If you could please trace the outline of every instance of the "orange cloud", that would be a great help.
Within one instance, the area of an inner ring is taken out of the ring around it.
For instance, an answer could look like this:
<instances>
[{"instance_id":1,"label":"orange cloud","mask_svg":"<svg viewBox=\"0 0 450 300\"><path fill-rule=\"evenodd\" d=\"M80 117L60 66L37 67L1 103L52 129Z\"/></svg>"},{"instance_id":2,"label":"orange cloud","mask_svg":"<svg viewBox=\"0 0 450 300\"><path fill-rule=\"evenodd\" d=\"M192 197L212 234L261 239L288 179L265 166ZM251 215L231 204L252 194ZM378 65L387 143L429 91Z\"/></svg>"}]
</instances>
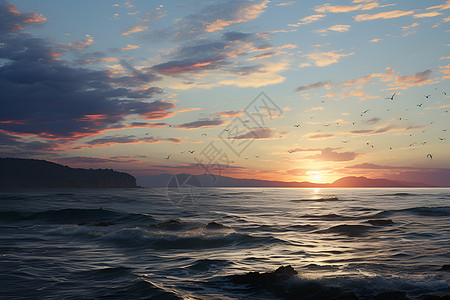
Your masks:
<instances>
[{"instance_id":1,"label":"orange cloud","mask_svg":"<svg viewBox=\"0 0 450 300\"><path fill-rule=\"evenodd\" d=\"M248 6L243 6L237 13L233 18L225 19L217 19L209 24L205 24L206 27L205 32L213 32L218 30L222 30L223 28L231 25L250 21L257 18L264 10L267 6L268 0L264 0L263 2L255 4Z\"/></svg>"},{"instance_id":2,"label":"orange cloud","mask_svg":"<svg viewBox=\"0 0 450 300\"><path fill-rule=\"evenodd\" d=\"M371 15L369 14L361 14L354 17L355 21L365 21L379 19L386 19L397 18L403 16L409 15L414 13L414 10L408 11L404 11L396 10L394 11L389 11Z\"/></svg>"},{"instance_id":3,"label":"orange cloud","mask_svg":"<svg viewBox=\"0 0 450 300\"><path fill-rule=\"evenodd\" d=\"M131 50L139 49L140 47L141 46L135 45L127 44L127 46L120 49L120 51L124 51Z\"/></svg>"},{"instance_id":4,"label":"orange cloud","mask_svg":"<svg viewBox=\"0 0 450 300\"><path fill-rule=\"evenodd\" d=\"M413 15L414 18L421 18L432 17L440 15L442 15L442 13L436 12L427 12L429 13L425 13L417 14Z\"/></svg>"},{"instance_id":5,"label":"orange cloud","mask_svg":"<svg viewBox=\"0 0 450 300\"><path fill-rule=\"evenodd\" d=\"M355 52L350 53L346 54L342 54L336 53L338 51L332 50L334 51L324 52L316 52L311 54L305 55L303 56L307 57L314 62L315 65L320 67L327 66L331 64L339 62L341 58L353 55Z\"/></svg>"},{"instance_id":6,"label":"orange cloud","mask_svg":"<svg viewBox=\"0 0 450 300\"><path fill-rule=\"evenodd\" d=\"M442 10L449 9L450 9L450 0L449 0L444 3L445 4L429 7L428 6L427 10L434 9Z\"/></svg>"},{"instance_id":7,"label":"orange cloud","mask_svg":"<svg viewBox=\"0 0 450 300\"><path fill-rule=\"evenodd\" d=\"M61 46L65 49L67 49L82 50L87 47L91 45L95 42L93 37L88 34L84 36L86 37L85 38L84 41L77 41L69 43Z\"/></svg>"},{"instance_id":8,"label":"orange cloud","mask_svg":"<svg viewBox=\"0 0 450 300\"><path fill-rule=\"evenodd\" d=\"M359 10L370 10L379 7L383 7L385 6L380 6L378 2L376 1L367 1L367 3L363 4L353 5L355 6L345 5L335 5L329 4L329 3L317 6L313 9L317 12L322 13L330 12L333 13L344 13ZM362 1L355 2L354 0L354 3L359 3Z\"/></svg>"},{"instance_id":9,"label":"orange cloud","mask_svg":"<svg viewBox=\"0 0 450 300\"><path fill-rule=\"evenodd\" d=\"M127 35L143 31L147 30L150 27L146 26L139 25L134 27L133 27L121 33L123 35Z\"/></svg>"}]
</instances>

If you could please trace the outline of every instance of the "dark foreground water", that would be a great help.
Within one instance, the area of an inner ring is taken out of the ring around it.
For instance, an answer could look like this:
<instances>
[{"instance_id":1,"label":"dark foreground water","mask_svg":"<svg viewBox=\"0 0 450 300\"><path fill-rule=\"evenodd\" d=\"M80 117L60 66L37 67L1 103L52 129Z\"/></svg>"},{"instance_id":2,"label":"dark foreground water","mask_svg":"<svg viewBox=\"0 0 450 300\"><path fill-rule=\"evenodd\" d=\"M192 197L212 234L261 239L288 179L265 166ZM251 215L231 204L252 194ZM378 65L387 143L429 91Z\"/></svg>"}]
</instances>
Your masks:
<instances>
[{"instance_id":1,"label":"dark foreground water","mask_svg":"<svg viewBox=\"0 0 450 300\"><path fill-rule=\"evenodd\" d=\"M421 299L430 294L450 294L450 271L438 271L445 264L450 264L450 189L294 189L254 188L207 188L193 199L186 198L177 205L177 195L164 189L54 190L0 190L0 299L79 299L102 298L139 299L357 299L372 299L381 293L395 290L405 292L407 297ZM254 271L269 272L290 264L299 274L295 276L245 283L238 283L233 275Z\"/></svg>"}]
</instances>

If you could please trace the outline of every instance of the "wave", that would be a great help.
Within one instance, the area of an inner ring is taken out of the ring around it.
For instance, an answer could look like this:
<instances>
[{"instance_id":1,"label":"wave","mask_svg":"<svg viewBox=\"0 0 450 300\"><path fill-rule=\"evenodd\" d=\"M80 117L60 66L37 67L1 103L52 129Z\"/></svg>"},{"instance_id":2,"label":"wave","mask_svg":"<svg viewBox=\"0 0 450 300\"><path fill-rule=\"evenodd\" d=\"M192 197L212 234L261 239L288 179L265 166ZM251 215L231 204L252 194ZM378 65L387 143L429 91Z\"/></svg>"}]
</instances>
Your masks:
<instances>
[{"instance_id":1,"label":"wave","mask_svg":"<svg viewBox=\"0 0 450 300\"><path fill-rule=\"evenodd\" d=\"M400 196L404 197L413 196L420 196L422 195L412 193L402 192L397 192L399 193L383 194L377 196Z\"/></svg>"},{"instance_id":2,"label":"wave","mask_svg":"<svg viewBox=\"0 0 450 300\"><path fill-rule=\"evenodd\" d=\"M37 221L43 223L70 224L94 224L104 222L115 223L151 223L156 222L154 218L145 214L125 213L100 208L98 209L72 209L50 210L34 213L30 213L14 211L8 211L0 212L0 220L5 221Z\"/></svg>"},{"instance_id":3,"label":"wave","mask_svg":"<svg viewBox=\"0 0 450 300\"><path fill-rule=\"evenodd\" d=\"M296 199L288 201L290 202L297 202L312 201L319 202L336 201L344 201L346 200L341 200L337 197L325 197L327 198L322 198L304 199Z\"/></svg>"},{"instance_id":4,"label":"wave","mask_svg":"<svg viewBox=\"0 0 450 300\"><path fill-rule=\"evenodd\" d=\"M385 277L377 275L373 276L351 277L344 275L327 277L325 276L319 279L310 279L308 275L305 276L302 271L298 272L290 266L283 266L274 271L268 272L260 272L256 271L228 276L227 279L236 285L244 285L252 287L252 293L255 293L257 289L269 291L277 296L277 298L288 299L375 299L409 299L413 298L428 299L445 299L432 295L441 294L448 294L450 291L447 281L439 276L429 278L425 282L422 277L418 278L405 276L403 277ZM322 271L324 268L314 264L310 264L304 268L314 271ZM328 271L329 267L324 267ZM332 266L332 269L337 267Z\"/></svg>"},{"instance_id":5,"label":"wave","mask_svg":"<svg viewBox=\"0 0 450 300\"><path fill-rule=\"evenodd\" d=\"M315 232L318 233L335 233L344 235L349 236L361 236L365 234L369 231L375 228L376 227L364 225L353 225L343 224L341 225L337 225L324 230L320 230Z\"/></svg>"},{"instance_id":6,"label":"wave","mask_svg":"<svg viewBox=\"0 0 450 300\"><path fill-rule=\"evenodd\" d=\"M390 210L386 210L377 214L377 216L383 216L401 213L411 214L415 215L424 216L430 216L437 217L441 216L446 217L450 216L450 207L448 206L441 206L439 207L416 207L404 209Z\"/></svg>"}]
</instances>

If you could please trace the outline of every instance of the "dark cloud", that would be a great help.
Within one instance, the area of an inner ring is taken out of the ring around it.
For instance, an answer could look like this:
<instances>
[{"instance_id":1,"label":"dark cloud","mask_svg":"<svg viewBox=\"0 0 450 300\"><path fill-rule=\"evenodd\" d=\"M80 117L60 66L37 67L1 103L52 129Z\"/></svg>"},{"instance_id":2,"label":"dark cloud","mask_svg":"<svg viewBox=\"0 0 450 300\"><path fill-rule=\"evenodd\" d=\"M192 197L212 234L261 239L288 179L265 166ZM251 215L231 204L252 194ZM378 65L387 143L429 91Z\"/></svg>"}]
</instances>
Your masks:
<instances>
[{"instance_id":1,"label":"dark cloud","mask_svg":"<svg viewBox=\"0 0 450 300\"><path fill-rule=\"evenodd\" d=\"M258 64L260 65L246 66L238 67L230 69L229 71L232 73L239 74L237 75L244 76L249 75L255 73L263 73L267 72L263 70L264 66L265 65Z\"/></svg>"},{"instance_id":2,"label":"dark cloud","mask_svg":"<svg viewBox=\"0 0 450 300\"><path fill-rule=\"evenodd\" d=\"M259 128L255 128L250 130L246 133L238 136L232 137L230 138L233 139L261 139L272 138L274 134L274 132L269 128L265 127L261 127Z\"/></svg>"},{"instance_id":3,"label":"dark cloud","mask_svg":"<svg viewBox=\"0 0 450 300\"><path fill-rule=\"evenodd\" d=\"M235 73L243 73L240 75L245 75L261 71L262 66L239 67L229 68L231 58L248 55L248 50L252 48L264 50L272 45L266 43L263 39L252 33L229 32L223 34L221 38L216 40L204 39L195 40L171 53L171 60L143 70L154 71L160 74L174 76L194 72L199 72L208 70L225 69Z\"/></svg>"},{"instance_id":4,"label":"dark cloud","mask_svg":"<svg viewBox=\"0 0 450 300\"><path fill-rule=\"evenodd\" d=\"M242 110L239 110L235 111L219 111L215 113L221 117L233 117L238 116L243 114L243 112Z\"/></svg>"},{"instance_id":5,"label":"dark cloud","mask_svg":"<svg viewBox=\"0 0 450 300\"><path fill-rule=\"evenodd\" d=\"M116 88L118 82L123 85L138 81L142 83L143 79L133 75L119 78L112 77L110 72L93 70L71 66L62 60L55 60L52 54L51 44L42 39L34 38L25 34L16 33L2 35L2 40L4 44L0 49L0 59L5 58L7 62L0 67L0 88L2 95L0 105L0 128L8 132L37 135L47 138L76 138L97 134L107 129L120 127L126 116L135 114L148 119L159 119L173 115L168 111L176 106L171 103L156 100L152 102L135 100L153 98L154 95L162 93L161 89L154 87L143 90L122 87Z\"/></svg>"},{"instance_id":6,"label":"dark cloud","mask_svg":"<svg viewBox=\"0 0 450 300\"><path fill-rule=\"evenodd\" d=\"M332 83L329 81L320 81L315 83L302 86L298 87L296 90L297 92L301 92L309 90L316 89L328 86Z\"/></svg>"},{"instance_id":7,"label":"dark cloud","mask_svg":"<svg viewBox=\"0 0 450 300\"><path fill-rule=\"evenodd\" d=\"M22 13L18 11L15 5L10 4L3 0L0 0L0 34L8 32L17 32L23 30L23 26L27 26L35 24L44 23L46 20L46 18L40 14L36 13Z\"/></svg>"},{"instance_id":8,"label":"dark cloud","mask_svg":"<svg viewBox=\"0 0 450 300\"><path fill-rule=\"evenodd\" d=\"M107 136L95 139L85 143L94 146L108 146L118 144L123 144L142 143L140 142L147 143L158 143L162 142L167 141L174 143L179 143L182 141L176 138L156 138L151 136L149 137L144 137L140 138L133 135L126 136Z\"/></svg>"},{"instance_id":9,"label":"dark cloud","mask_svg":"<svg viewBox=\"0 0 450 300\"><path fill-rule=\"evenodd\" d=\"M137 163L141 162L141 161L134 159L115 159L109 158L87 157L83 157L80 156L76 157L68 157L57 159L57 161L61 163L76 164L92 164L115 163Z\"/></svg>"},{"instance_id":10,"label":"dark cloud","mask_svg":"<svg viewBox=\"0 0 450 300\"><path fill-rule=\"evenodd\" d=\"M359 155L353 152L337 152L332 148L325 148L320 150L320 154L313 155L305 157L305 158L310 159L315 159L325 161L333 161L337 162L342 161L350 161L355 159L355 158Z\"/></svg>"},{"instance_id":11,"label":"dark cloud","mask_svg":"<svg viewBox=\"0 0 450 300\"><path fill-rule=\"evenodd\" d=\"M340 152L334 151L339 149L341 148L332 148L326 147L328 148L307 148L309 149L297 148L289 150L288 151L289 153L302 152L320 152L320 154L312 155L305 157L307 159L315 159L325 161L336 161L334 162L343 161L350 161L355 159L358 155L357 153L351 152Z\"/></svg>"},{"instance_id":12,"label":"dark cloud","mask_svg":"<svg viewBox=\"0 0 450 300\"><path fill-rule=\"evenodd\" d=\"M308 138L313 139L320 139L332 137L335 135L333 134L328 134L324 133L322 134L313 134L309 136L308 137Z\"/></svg>"},{"instance_id":13,"label":"dark cloud","mask_svg":"<svg viewBox=\"0 0 450 300\"><path fill-rule=\"evenodd\" d=\"M171 38L178 39L187 39L206 33L222 30L232 25L247 22L258 17L264 10L268 1L234 0L226 0L207 5L199 9L197 12L182 19L177 24L176 29Z\"/></svg>"},{"instance_id":14,"label":"dark cloud","mask_svg":"<svg viewBox=\"0 0 450 300\"><path fill-rule=\"evenodd\" d=\"M371 119L365 121L365 123L370 124L375 124L377 123L382 119L375 117Z\"/></svg>"},{"instance_id":15,"label":"dark cloud","mask_svg":"<svg viewBox=\"0 0 450 300\"><path fill-rule=\"evenodd\" d=\"M221 125L225 123L223 120L217 119L202 119L196 121L184 123L176 126L178 128L189 129L193 129L206 127L210 127L217 126Z\"/></svg>"}]
</instances>

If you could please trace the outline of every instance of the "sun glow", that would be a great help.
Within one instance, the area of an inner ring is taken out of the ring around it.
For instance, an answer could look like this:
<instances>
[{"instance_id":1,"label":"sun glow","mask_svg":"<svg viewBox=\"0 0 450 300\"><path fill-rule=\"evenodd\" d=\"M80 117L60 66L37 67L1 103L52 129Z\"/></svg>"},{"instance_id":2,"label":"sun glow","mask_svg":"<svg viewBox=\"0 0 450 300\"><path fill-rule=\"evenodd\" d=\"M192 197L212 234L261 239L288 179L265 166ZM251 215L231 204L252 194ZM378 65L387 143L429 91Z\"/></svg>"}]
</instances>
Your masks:
<instances>
[{"instance_id":1,"label":"sun glow","mask_svg":"<svg viewBox=\"0 0 450 300\"><path fill-rule=\"evenodd\" d=\"M307 173L310 179L310 181L315 182L320 182L322 179L322 172L320 171L308 171Z\"/></svg>"}]
</instances>

